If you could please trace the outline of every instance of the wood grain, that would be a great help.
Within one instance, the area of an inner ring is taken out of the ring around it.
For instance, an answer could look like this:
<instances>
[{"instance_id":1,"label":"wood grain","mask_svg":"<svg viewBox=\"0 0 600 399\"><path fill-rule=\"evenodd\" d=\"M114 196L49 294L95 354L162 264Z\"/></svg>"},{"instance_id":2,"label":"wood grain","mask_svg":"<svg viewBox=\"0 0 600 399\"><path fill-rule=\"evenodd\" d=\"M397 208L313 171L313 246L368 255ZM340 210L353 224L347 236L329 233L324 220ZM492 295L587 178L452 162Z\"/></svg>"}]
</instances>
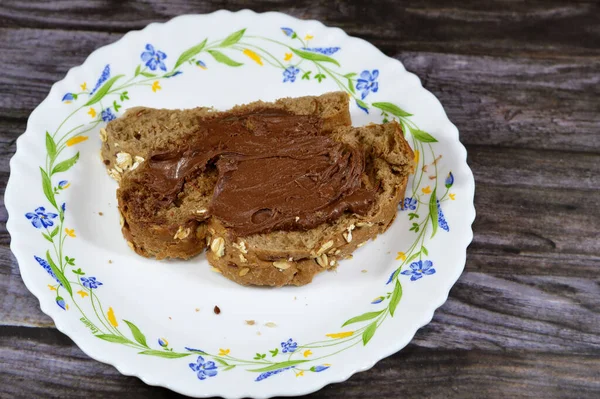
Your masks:
<instances>
[{"instance_id":1,"label":"wood grain","mask_svg":"<svg viewBox=\"0 0 600 399\"><path fill-rule=\"evenodd\" d=\"M496 397L592 398L600 396L600 242L597 238L600 214L600 4L594 1L445 1L389 0L367 3L356 0L330 2L247 0L201 2L148 0L143 2L89 1L54 2L6 0L0 3L0 142L0 187L5 187L16 139L24 130L29 113L47 96L50 86L95 49L119 39L125 32L184 13L205 13L221 8L267 11L276 8L303 19L315 18L372 42L385 53L402 61L408 70L417 74L426 88L439 98L452 122L459 128L476 181L474 240L469 248L465 271L451 291L449 300L437 311L431 323L418 331L410 346L346 382L326 387L309 398ZM166 389L147 386L137 379L120 375L114 368L88 358L68 338L55 329L52 320L41 312L37 299L26 290L9 247L6 210L2 204L0 216L0 397L179 397Z\"/></svg>"}]
</instances>

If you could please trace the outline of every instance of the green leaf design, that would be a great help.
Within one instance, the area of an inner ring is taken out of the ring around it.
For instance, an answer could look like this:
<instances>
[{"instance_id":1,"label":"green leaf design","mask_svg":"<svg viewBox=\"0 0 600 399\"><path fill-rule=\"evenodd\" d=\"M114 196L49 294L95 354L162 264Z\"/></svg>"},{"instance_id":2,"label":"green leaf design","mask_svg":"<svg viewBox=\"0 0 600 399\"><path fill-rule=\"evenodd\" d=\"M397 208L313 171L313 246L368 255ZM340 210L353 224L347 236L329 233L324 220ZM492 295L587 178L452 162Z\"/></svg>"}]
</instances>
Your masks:
<instances>
[{"instance_id":1,"label":"green leaf design","mask_svg":"<svg viewBox=\"0 0 600 399\"><path fill-rule=\"evenodd\" d=\"M50 237L54 237L58 234L59 228L57 225L50 233Z\"/></svg>"},{"instance_id":2,"label":"green leaf design","mask_svg":"<svg viewBox=\"0 0 600 399\"><path fill-rule=\"evenodd\" d=\"M246 30L245 28L233 33L226 38L221 42L220 47L227 47L236 44L243 36Z\"/></svg>"},{"instance_id":3,"label":"green leaf design","mask_svg":"<svg viewBox=\"0 0 600 399\"><path fill-rule=\"evenodd\" d=\"M236 367L236 365L230 365L226 367L222 370L224 371L228 371Z\"/></svg>"},{"instance_id":4,"label":"green leaf design","mask_svg":"<svg viewBox=\"0 0 600 399\"><path fill-rule=\"evenodd\" d=\"M300 50L296 49L290 47L290 50L300 57L304 59L316 62L327 62L332 63L340 67L338 61L328 56L318 53L314 53Z\"/></svg>"},{"instance_id":5,"label":"green leaf design","mask_svg":"<svg viewBox=\"0 0 600 399\"><path fill-rule=\"evenodd\" d=\"M185 348L189 351L193 353L196 353L202 355L209 355L206 352L199 350L191 348Z\"/></svg>"},{"instance_id":6,"label":"green leaf design","mask_svg":"<svg viewBox=\"0 0 600 399\"><path fill-rule=\"evenodd\" d=\"M390 300L389 307L388 306L389 310L391 316L393 317L398 304L399 304L400 300L402 296L402 287L399 281L397 280L396 279L396 284L392 295Z\"/></svg>"},{"instance_id":7,"label":"green leaf design","mask_svg":"<svg viewBox=\"0 0 600 399\"><path fill-rule=\"evenodd\" d=\"M134 77L136 77L140 74L141 66L142 65L138 65L135 70Z\"/></svg>"},{"instance_id":8,"label":"green leaf design","mask_svg":"<svg viewBox=\"0 0 600 399\"><path fill-rule=\"evenodd\" d=\"M49 250L46 253L46 258L54 274L60 282L70 295L72 298L72 290L71 286L69 282L66 278L61 270L56 265L51 257Z\"/></svg>"},{"instance_id":9,"label":"green leaf design","mask_svg":"<svg viewBox=\"0 0 600 399\"><path fill-rule=\"evenodd\" d=\"M303 363L310 361L308 360L291 360L289 361L281 362L265 367L257 369L250 369L247 371L258 372L266 372L297 365Z\"/></svg>"},{"instance_id":10,"label":"green leaf design","mask_svg":"<svg viewBox=\"0 0 600 399\"><path fill-rule=\"evenodd\" d=\"M52 173L53 174L67 171L69 169L78 161L79 157L79 152L77 152L74 156L58 164L53 168Z\"/></svg>"},{"instance_id":11,"label":"green leaf design","mask_svg":"<svg viewBox=\"0 0 600 399\"><path fill-rule=\"evenodd\" d=\"M388 112L398 117L409 117L413 115L403 110L397 106L391 103L387 102L376 102L371 104L373 105L373 106L382 110L383 111Z\"/></svg>"},{"instance_id":12,"label":"green leaf design","mask_svg":"<svg viewBox=\"0 0 600 399\"><path fill-rule=\"evenodd\" d=\"M418 129L413 129L409 127L409 129L414 138L422 142L430 143L434 142L438 142L438 140L436 139L428 133L422 130Z\"/></svg>"},{"instance_id":13,"label":"green leaf design","mask_svg":"<svg viewBox=\"0 0 600 399\"><path fill-rule=\"evenodd\" d=\"M408 258L407 257L406 263L409 263L417 257L418 257L419 253L420 252L417 252L415 253Z\"/></svg>"},{"instance_id":14,"label":"green leaf design","mask_svg":"<svg viewBox=\"0 0 600 399\"><path fill-rule=\"evenodd\" d=\"M56 204L54 193L52 187L51 181L49 177L45 171L40 167L41 174L42 178L42 183L43 191L45 195L48 200L54 207L58 209L57 205Z\"/></svg>"},{"instance_id":15,"label":"green leaf design","mask_svg":"<svg viewBox=\"0 0 600 399\"><path fill-rule=\"evenodd\" d=\"M376 317L381 314L383 311L382 309L381 311L369 312L363 314L359 316L354 317L346 321L342 326L343 328L347 325L359 322L370 320Z\"/></svg>"},{"instance_id":16,"label":"green leaf design","mask_svg":"<svg viewBox=\"0 0 600 399\"><path fill-rule=\"evenodd\" d=\"M53 239L45 233L42 233L43 237L50 242L53 243Z\"/></svg>"},{"instance_id":17,"label":"green leaf design","mask_svg":"<svg viewBox=\"0 0 600 399\"><path fill-rule=\"evenodd\" d=\"M117 335L109 334L99 334L94 336L96 336L96 337L106 341L115 343L126 344L130 342L129 340L123 337Z\"/></svg>"},{"instance_id":18,"label":"green leaf design","mask_svg":"<svg viewBox=\"0 0 600 399\"><path fill-rule=\"evenodd\" d=\"M153 356L171 359L185 357L190 355L190 353L180 353L167 351L151 350L145 350L137 353L139 354Z\"/></svg>"},{"instance_id":19,"label":"green leaf design","mask_svg":"<svg viewBox=\"0 0 600 399\"><path fill-rule=\"evenodd\" d=\"M215 357L214 360L220 364L224 366L229 366L229 364L225 361L217 357Z\"/></svg>"},{"instance_id":20,"label":"green leaf design","mask_svg":"<svg viewBox=\"0 0 600 399\"><path fill-rule=\"evenodd\" d=\"M352 80L348 79L347 81L348 83L348 87L351 93L354 94L356 93Z\"/></svg>"},{"instance_id":21,"label":"green leaf design","mask_svg":"<svg viewBox=\"0 0 600 399\"><path fill-rule=\"evenodd\" d=\"M356 73L350 73L343 75L345 77L349 79L357 75Z\"/></svg>"},{"instance_id":22,"label":"green leaf design","mask_svg":"<svg viewBox=\"0 0 600 399\"><path fill-rule=\"evenodd\" d=\"M157 74L150 73L148 72L140 72L141 75L148 78L152 78L157 76Z\"/></svg>"},{"instance_id":23,"label":"green leaf design","mask_svg":"<svg viewBox=\"0 0 600 399\"><path fill-rule=\"evenodd\" d=\"M107 81L106 81L87 103L83 105L86 106L90 106L98 102L107 94L110 89L115 83L117 80L124 76L123 74L112 77Z\"/></svg>"},{"instance_id":24,"label":"green leaf design","mask_svg":"<svg viewBox=\"0 0 600 399\"><path fill-rule=\"evenodd\" d=\"M427 256L429 255L428 250L427 251L426 247L422 246L421 249L421 250L423 253L424 254Z\"/></svg>"},{"instance_id":25,"label":"green leaf design","mask_svg":"<svg viewBox=\"0 0 600 399\"><path fill-rule=\"evenodd\" d=\"M373 322L365 329L362 335L363 346L364 345L365 347L370 340L371 340L375 333L377 328L377 322Z\"/></svg>"},{"instance_id":26,"label":"green leaf design","mask_svg":"<svg viewBox=\"0 0 600 399\"><path fill-rule=\"evenodd\" d=\"M131 331L134 338L137 342L145 347L148 347L145 336L137 326L131 322L126 320L123 320L128 326Z\"/></svg>"},{"instance_id":27,"label":"green leaf design","mask_svg":"<svg viewBox=\"0 0 600 399\"><path fill-rule=\"evenodd\" d=\"M176 62L174 67L173 70L174 70L184 63L186 62L201 52L204 48L207 42L207 38L204 41L199 44L192 47L182 53Z\"/></svg>"},{"instance_id":28,"label":"green leaf design","mask_svg":"<svg viewBox=\"0 0 600 399\"><path fill-rule=\"evenodd\" d=\"M208 50L208 53L212 55L213 57L217 62L225 64L229 66L236 67L243 65L244 64L233 60L224 54L218 51L214 50Z\"/></svg>"},{"instance_id":29,"label":"green leaf design","mask_svg":"<svg viewBox=\"0 0 600 399\"><path fill-rule=\"evenodd\" d=\"M312 71L308 71L303 74L301 79L303 79L304 81L304 79L308 80L310 79L310 75Z\"/></svg>"},{"instance_id":30,"label":"green leaf design","mask_svg":"<svg viewBox=\"0 0 600 399\"><path fill-rule=\"evenodd\" d=\"M326 75L320 73L316 74L313 78L313 79L317 79L319 82L320 84L324 78L325 79L326 79Z\"/></svg>"},{"instance_id":31,"label":"green leaf design","mask_svg":"<svg viewBox=\"0 0 600 399\"><path fill-rule=\"evenodd\" d=\"M51 162L53 162L56 157L57 153L57 150L56 145L53 139L47 131L46 132L46 149Z\"/></svg>"},{"instance_id":32,"label":"green leaf design","mask_svg":"<svg viewBox=\"0 0 600 399\"><path fill-rule=\"evenodd\" d=\"M369 109L369 107L366 103L361 100L357 98L355 99L357 103L360 107L366 108L364 109Z\"/></svg>"},{"instance_id":33,"label":"green leaf design","mask_svg":"<svg viewBox=\"0 0 600 399\"><path fill-rule=\"evenodd\" d=\"M278 356L276 355L279 353L279 349L277 348L273 350L269 350L270 354L271 352L272 357Z\"/></svg>"},{"instance_id":34,"label":"green leaf design","mask_svg":"<svg viewBox=\"0 0 600 399\"><path fill-rule=\"evenodd\" d=\"M437 210L436 195L437 187L435 187L431 195L429 203L429 215L431 220L432 226L432 232L431 239L436 234L438 226Z\"/></svg>"}]
</instances>

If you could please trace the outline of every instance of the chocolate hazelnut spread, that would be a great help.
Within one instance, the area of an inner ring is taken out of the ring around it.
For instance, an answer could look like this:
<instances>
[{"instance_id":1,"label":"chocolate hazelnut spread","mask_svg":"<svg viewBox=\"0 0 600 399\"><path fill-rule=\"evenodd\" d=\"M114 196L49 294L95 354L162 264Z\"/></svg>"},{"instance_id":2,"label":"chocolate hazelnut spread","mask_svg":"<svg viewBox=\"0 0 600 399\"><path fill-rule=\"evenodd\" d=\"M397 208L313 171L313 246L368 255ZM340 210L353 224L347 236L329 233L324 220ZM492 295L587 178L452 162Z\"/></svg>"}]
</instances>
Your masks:
<instances>
[{"instance_id":1,"label":"chocolate hazelnut spread","mask_svg":"<svg viewBox=\"0 0 600 399\"><path fill-rule=\"evenodd\" d=\"M293 115L281 110L266 109L255 112L200 121L195 135L181 150L154 154L140 167L136 178L143 180L156 198L168 204L175 201L187 179L212 167L217 167L218 179L209 208L202 218L213 216L218 218L237 235L242 236L279 230L307 230L325 222L334 220L347 211L362 215L367 213L375 200L375 193L361 184L365 168L364 154L360 151L320 133L320 119L316 117Z\"/></svg>"}]
</instances>

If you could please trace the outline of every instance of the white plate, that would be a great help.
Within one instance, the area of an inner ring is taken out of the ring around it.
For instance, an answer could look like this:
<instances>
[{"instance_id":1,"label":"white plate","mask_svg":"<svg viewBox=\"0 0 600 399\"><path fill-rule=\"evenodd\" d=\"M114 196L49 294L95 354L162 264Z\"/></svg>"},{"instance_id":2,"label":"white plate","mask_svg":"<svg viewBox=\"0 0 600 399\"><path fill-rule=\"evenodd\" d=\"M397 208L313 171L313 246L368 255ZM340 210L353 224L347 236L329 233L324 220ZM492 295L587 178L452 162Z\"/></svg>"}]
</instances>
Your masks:
<instances>
[{"instance_id":1,"label":"white plate","mask_svg":"<svg viewBox=\"0 0 600 399\"><path fill-rule=\"evenodd\" d=\"M42 310L91 357L113 365L121 372L190 396L263 397L308 394L330 383L342 381L404 347L444 301L464 267L467 246L472 238L474 180L457 132L435 97L422 87L418 78L368 43L315 21L303 21L278 13L257 14L249 11L182 16L163 24L153 24L93 53L82 66L71 69L65 79L53 85L48 97L33 112L11 163L11 174L5 197L12 248L28 289L39 298ZM270 100L288 96L315 95L334 90L346 90L351 97L351 109L354 126L395 118L403 124L418 159L416 177L410 179L405 206L387 233L356 251L354 259L341 262L338 271L317 276L312 284L298 288L265 289L241 287L211 271L203 255L186 262L161 262L136 256L121 236L115 196L116 183L108 177L97 153L100 147L99 130L107 120L133 106L176 108L211 106L222 109L259 99Z\"/></svg>"}]
</instances>

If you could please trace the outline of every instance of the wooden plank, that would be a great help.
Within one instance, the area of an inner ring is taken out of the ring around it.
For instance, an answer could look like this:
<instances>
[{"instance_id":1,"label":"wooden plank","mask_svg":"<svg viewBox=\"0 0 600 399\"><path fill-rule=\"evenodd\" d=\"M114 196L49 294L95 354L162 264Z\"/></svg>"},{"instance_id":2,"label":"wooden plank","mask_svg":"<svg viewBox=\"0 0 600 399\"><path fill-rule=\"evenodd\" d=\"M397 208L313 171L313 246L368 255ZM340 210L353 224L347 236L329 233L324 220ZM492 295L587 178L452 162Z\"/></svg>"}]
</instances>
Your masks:
<instances>
[{"instance_id":1,"label":"wooden plank","mask_svg":"<svg viewBox=\"0 0 600 399\"><path fill-rule=\"evenodd\" d=\"M468 145L482 145L599 153L598 127L600 123L600 102L596 101L600 93L600 57L565 58L527 58L487 57L434 53L398 52L397 56L409 70L421 77L426 88L434 93L444 106L449 117L459 128L462 141ZM0 49L6 56L0 78L0 91L13 93L0 99L0 124L8 123L10 134L17 134L22 130L14 128L15 121L24 120L35 107L45 98L52 83L61 79L69 68L78 65L95 49L118 39L121 35L96 32L69 32L52 30L0 28ZM46 59L53 59L52 67L47 66Z\"/></svg>"},{"instance_id":2,"label":"wooden plank","mask_svg":"<svg viewBox=\"0 0 600 399\"><path fill-rule=\"evenodd\" d=\"M461 350L434 350L410 345L402 351L382 361L369 371L357 374L342 384L331 385L309 397L314 398L365 398L377 392L377 398L420 397L445 398L452 397L469 398L492 397L526 397L535 392L535 396L547 398L572 398L593 397L600 394L600 383L597 377L600 366L600 359L597 355L549 354L536 351L488 351L477 349L467 351ZM166 389L147 386L136 378L120 375L113 367L94 361L81 352L67 337L52 329L27 329L14 327L0 329L0 376L11 383L0 384L0 396L39 397L72 397L84 395L88 397L104 397L127 392L127 396L140 397L175 397ZM183 360L176 360L172 362L182 367L182 373L189 372ZM42 374L39 370L52 370Z\"/></svg>"},{"instance_id":3,"label":"wooden plank","mask_svg":"<svg viewBox=\"0 0 600 399\"><path fill-rule=\"evenodd\" d=\"M6 27L18 27L119 32L142 28L151 22L164 21L181 14L211 12L225 7L233 11L249 7L260 12L278 10L303 19L317 19L326 24L340 27L352 35L358 35L372 42L387 53L396 53L400 50L435 51L461 53L521 55L527 53L574 55L599 54L600 32L592 27L600 25L600 10L596 1L563 2L558 0L519 2L507 0L484 2L473 0L449 4L443 0L430 1L414 0L399 2L391 0L382 1L375 7L360 0L315 3L308 0L285 2L234 0L226 2L190 2L182 0L171 0L167 6L159 0L152 0L141 3L91 3L84 1L60 2L5 0L0 6L0 17Z\"/></svg>"}]
</instances>

